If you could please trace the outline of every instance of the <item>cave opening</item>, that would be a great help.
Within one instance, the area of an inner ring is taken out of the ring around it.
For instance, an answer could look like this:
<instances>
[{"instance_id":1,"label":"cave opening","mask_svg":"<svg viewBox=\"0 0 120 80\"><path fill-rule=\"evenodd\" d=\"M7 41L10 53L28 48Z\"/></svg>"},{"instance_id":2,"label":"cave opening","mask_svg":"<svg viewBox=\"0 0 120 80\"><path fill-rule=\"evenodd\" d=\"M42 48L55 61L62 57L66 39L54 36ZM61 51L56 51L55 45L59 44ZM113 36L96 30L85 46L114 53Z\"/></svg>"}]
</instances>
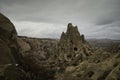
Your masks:
<instances>
[{"instance_id":1,"label":"cave opening","mask_svg":"<svg viewBox=\"0 0 120 80\"><path fill-rule=\"evenodd\" d=\"M77 49L78 48L74 47L74 51L77 51Z\"/></svg>"}]
</instances>

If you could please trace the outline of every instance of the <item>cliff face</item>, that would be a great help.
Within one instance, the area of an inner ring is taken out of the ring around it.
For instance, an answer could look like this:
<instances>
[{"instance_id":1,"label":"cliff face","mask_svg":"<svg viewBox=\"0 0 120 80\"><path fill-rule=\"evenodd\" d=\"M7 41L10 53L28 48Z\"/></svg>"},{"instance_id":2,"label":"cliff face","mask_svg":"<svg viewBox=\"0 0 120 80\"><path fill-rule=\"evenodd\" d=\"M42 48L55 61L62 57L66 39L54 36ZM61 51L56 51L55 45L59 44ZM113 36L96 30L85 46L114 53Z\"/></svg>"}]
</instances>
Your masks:
<instances>
[{"instance_id":1,"label":"cliff face","mask_svg":"<svg viewBox=\"0 0 120 80\"><path fill-rule=\"evenodd\" d=\"M77 59L80 59L81 61L82 57L86 57L90 55L91 53L91 47L90 46L84 38L84 35L80 35L79 31L78 30L77 26L74 27L70 22L67 27L67 29L66 33L63 32L61 36L60 41L58 43L58 47L59 59L62 60L69 61Z\"/></svg>"},{"instance_id":2,"label":"cliff face","mask_svg":"<svg viewBox=\"0 0 120 80\"><path fill-rule=\"evenodd\" d=\"M9 19L0 13L0 64L8 64L17 63L18 57L17 53L18 54L17 42L16 41L17 33L14 26Z\"/></svg>"},{"instance_id":3,"label":"cliff face","mask_svg":"<svg viewBox=\"0 0 120 80\"><path fill-rule=\"evenodd\" d=\"M19 70L18 69L16 65L17 64L21 64L21 60L22 58L20 57L18 45L17 40L17 34L16 30L14 26L9 19L2 14L0 12L0 80L6 80L6 78L9 80L21 80L17 78L23 77L21 76L23 73L23 72Z\"/></svg>"}]
</instances>

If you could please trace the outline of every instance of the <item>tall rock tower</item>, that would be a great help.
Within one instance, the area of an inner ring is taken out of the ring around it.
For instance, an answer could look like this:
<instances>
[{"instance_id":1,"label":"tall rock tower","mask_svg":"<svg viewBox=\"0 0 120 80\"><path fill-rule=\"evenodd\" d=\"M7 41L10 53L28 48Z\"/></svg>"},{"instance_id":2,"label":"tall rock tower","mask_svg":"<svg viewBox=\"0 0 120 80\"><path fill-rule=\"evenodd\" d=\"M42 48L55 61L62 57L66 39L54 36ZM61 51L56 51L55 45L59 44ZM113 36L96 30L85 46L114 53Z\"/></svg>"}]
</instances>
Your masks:
<instances>
[{"instance_id":1,"label":"tall rock tower","mask_svg":"<svg viewBox=\"0 0 120 80\"><path fill-rule=\"evenodd\" d=\"M61 60L70 61L77 60L81 60L83 56L84 57L89 56L91 54L91 50L90 46L86 40L84 39L84 35L80 35L79 31L78 30L77 26L73 26L70 22L67 27L67 29L66 33L62 32L62 34L60 40L58 44L58 48L59 58Z\"/></svg>"}]
</instances>

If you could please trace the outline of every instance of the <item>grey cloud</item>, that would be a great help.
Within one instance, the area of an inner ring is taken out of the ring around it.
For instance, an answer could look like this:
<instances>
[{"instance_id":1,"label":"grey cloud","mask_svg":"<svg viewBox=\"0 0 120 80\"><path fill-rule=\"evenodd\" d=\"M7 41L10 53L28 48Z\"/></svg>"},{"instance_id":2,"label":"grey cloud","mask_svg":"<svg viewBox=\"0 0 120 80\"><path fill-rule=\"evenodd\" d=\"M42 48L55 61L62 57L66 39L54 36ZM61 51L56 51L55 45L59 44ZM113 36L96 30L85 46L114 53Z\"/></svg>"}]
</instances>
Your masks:
<instances>
[{"instance_id":1,"label":"grey cloud","mask_svg":"<svg viewBox=\"0 0 120 80\"><path fill-rule=\"evenodd\" d=\"M0 3L2 5L13 6L11 5L18 4L23 4L32 0L1 0Z\"/></svg>"},{"instance_id":2,"label":"grey cloud","mask_svg":"<svg viewBox=\"0 0 120 80\"><path fill-rule=\"evenodd\" d=\"M120 21L120 14L119 16L120 12L119 11L119 14L113 13L115 14L111 14L107 16L103 16L97 20L96 20L95 24L96 22L96 25L105 25L114 23L118 21Z\"/></svg>"},{"instance_id":3,"label":"grey cloud","mask_svg":"<svg viewBox=\"0 0 120 80\"><path fill-rule=\"evenodd\" d=\"M12 0L12 2L9 0L7 0L7 3L11 3L14 5L10 8L5 8L8 10L3 11L7 13L8 11L10 16L14 17L14 19L19 20L35 21L52 21L64 21L62 22L72 21L77 22L75 21L88 22L92 22L99 25L106 24L113 21L114 15L116 19L117 18L119 17L119 12L118 12L120 8L119 4L120 2L119 0L102 0L98 1L94 0L76 0L43 0L24 0L26 1L22 0L16 1L18 0ZM26 2L24 4L20 3L22 2Z\"/></svg>"}]
</instances>

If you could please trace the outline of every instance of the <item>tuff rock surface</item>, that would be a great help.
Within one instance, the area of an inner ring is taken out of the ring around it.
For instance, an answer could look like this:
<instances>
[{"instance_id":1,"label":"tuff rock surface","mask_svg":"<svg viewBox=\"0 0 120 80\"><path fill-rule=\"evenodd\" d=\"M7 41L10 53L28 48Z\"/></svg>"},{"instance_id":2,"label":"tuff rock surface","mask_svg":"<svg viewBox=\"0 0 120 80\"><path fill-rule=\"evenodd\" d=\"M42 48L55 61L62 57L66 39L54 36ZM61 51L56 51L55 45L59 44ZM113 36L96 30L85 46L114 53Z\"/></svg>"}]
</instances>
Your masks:
<instances>
[{"instance_id":1,"label":"tuff rock surface","mask_svg":"<svg viewBox=\"0 0 120 80\"><path fill-rule=\"evenodd\" d=\"M17 50L16 39L17 33L14 26L10 21L10 20L0 13L0 64L9 64L17 62L16 61L14 58L14 57L16 54Z\"/></svg>"},{"instance_id":2,"label":"tuff rock surface","mask_svg":"<svg viewBox=\"0 0 120 80\"><path fill-rule=\"evenodd\" d=\"M77 61L79 64L79 60L80 61L84 58L89 57L87 56L91 55L92 50L91 49L91 48L87 41L85 40L84 35L80 35L79 31L78 30L77 26L74 27L72 24L73 23L69 23L67 27L67 29L66 33L63 32L61 36L60 41L58 43L58 54L59 52L58 56L59 60L63 60L68 62L71 63L74 61L75 63L73 63L74 65Z\"/></svg>"},{"instance_id":3,"label":"tuff rock surface","mask_svg":"<svg viewBox=\"0 0 120 80\"><path fill-rule=\"evenodd\" d=\"M11 66L18 64L21 64L20 53L19 55L19 50L17 42L17 33L15 28L12 22L6 17L2 14L0 12L0 80L5 79L5 77L4 77L6 73L5 74L5 70ZM12 74L11 72L9 75ZM14 77L13 75L12 77ZM11 80L10 78L9 80Z\"/></svg>"}]
</instances>

